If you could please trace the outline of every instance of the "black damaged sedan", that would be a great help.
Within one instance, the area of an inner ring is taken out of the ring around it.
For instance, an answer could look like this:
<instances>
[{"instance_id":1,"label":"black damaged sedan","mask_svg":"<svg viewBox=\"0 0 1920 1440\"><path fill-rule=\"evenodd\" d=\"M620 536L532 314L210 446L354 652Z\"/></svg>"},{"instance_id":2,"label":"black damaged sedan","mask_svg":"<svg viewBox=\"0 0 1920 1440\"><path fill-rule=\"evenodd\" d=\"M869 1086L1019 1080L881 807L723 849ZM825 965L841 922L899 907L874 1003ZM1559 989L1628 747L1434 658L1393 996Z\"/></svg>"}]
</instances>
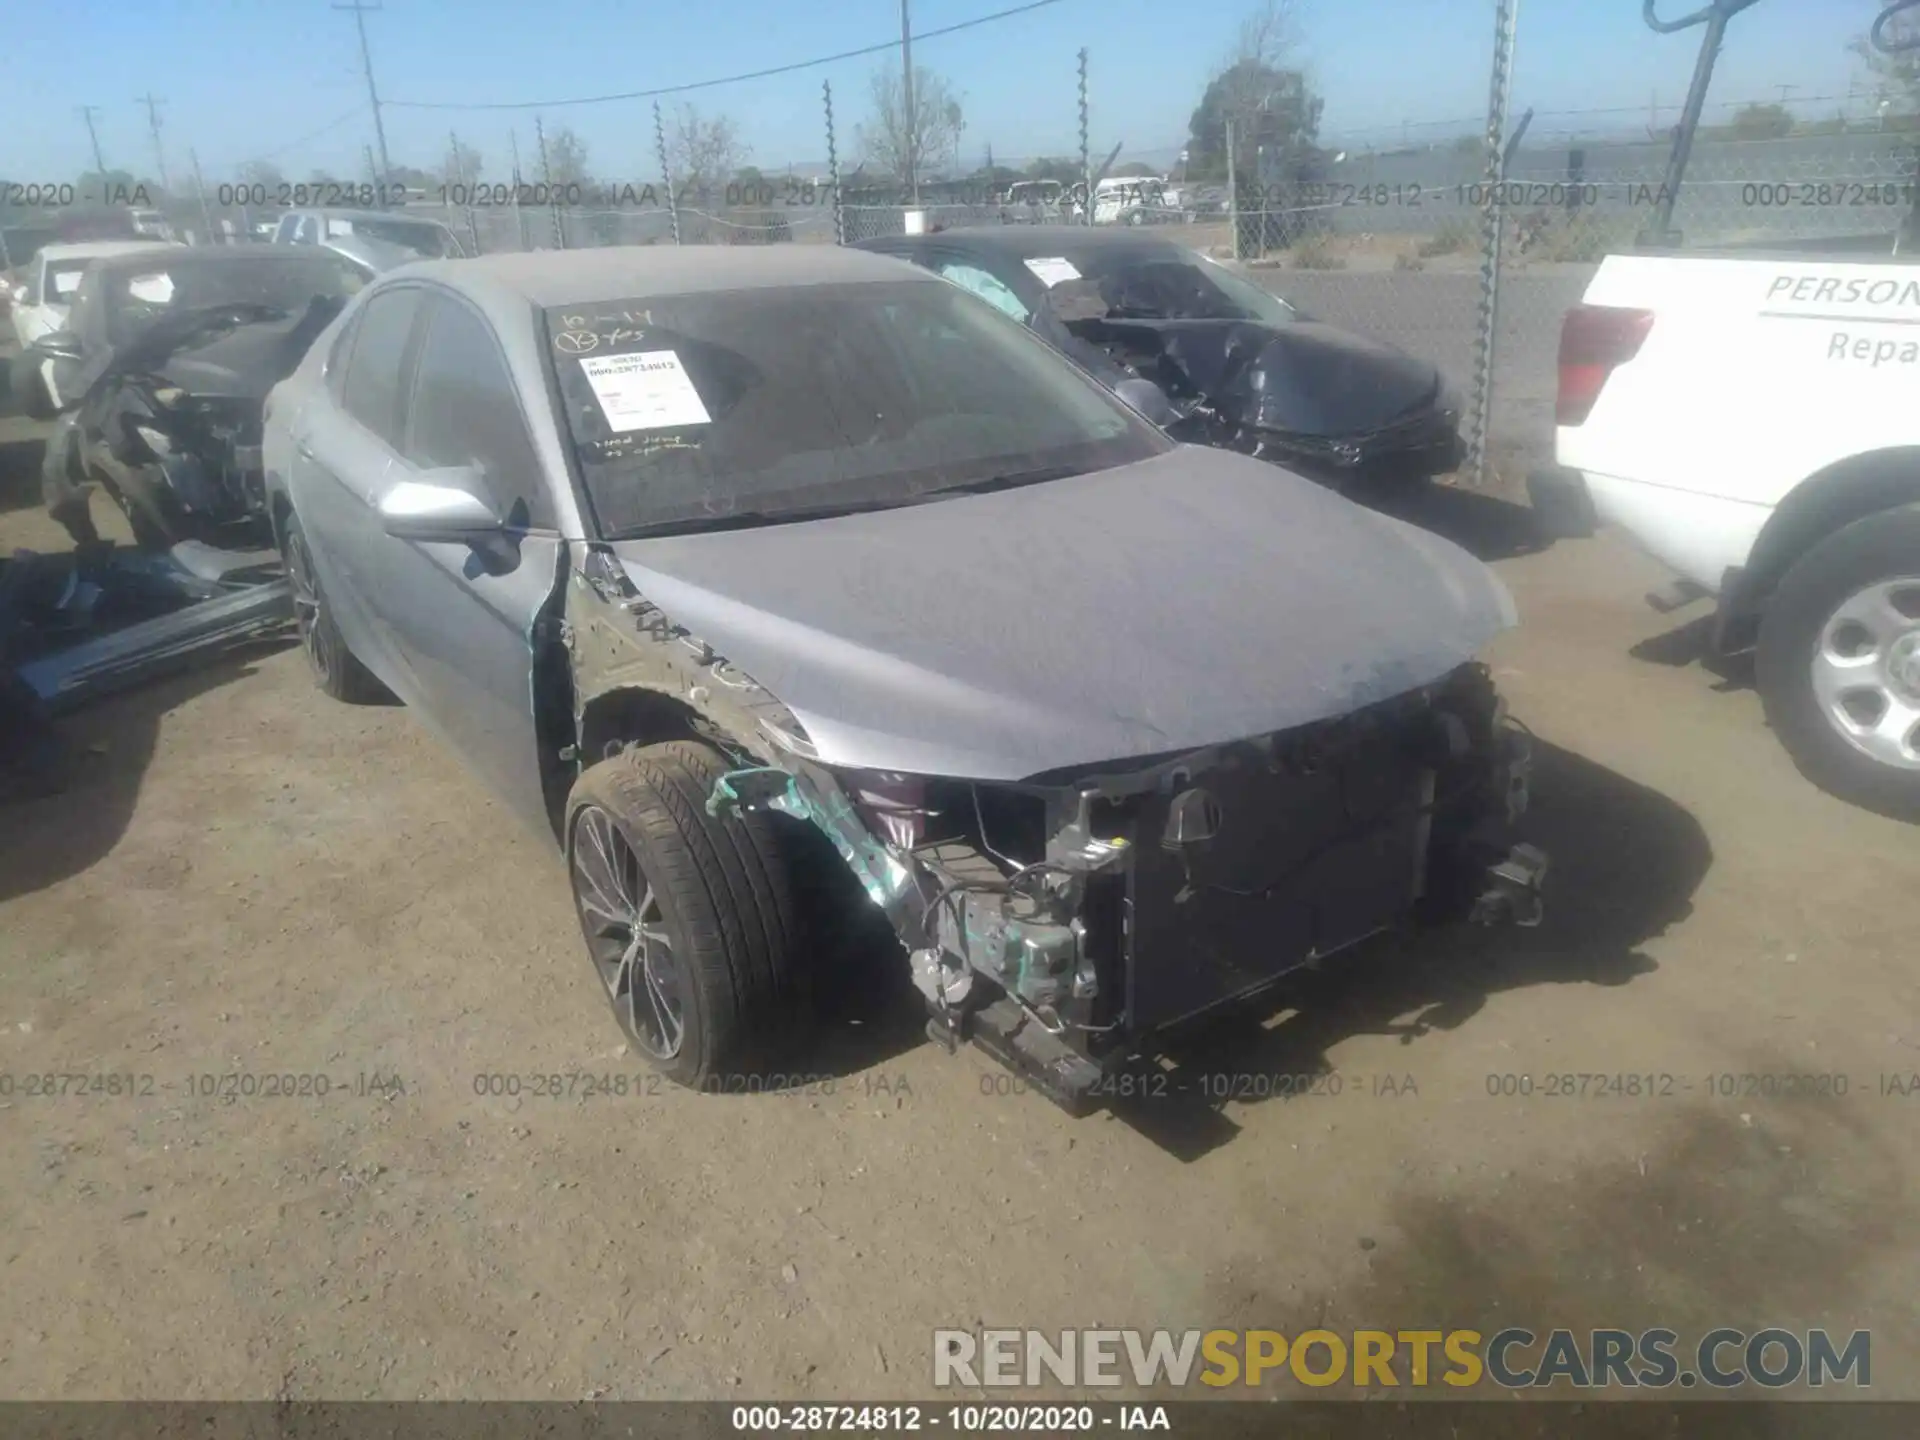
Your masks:
<instances>
[{"instance_id":1,"label":"black damaged sedan","mask_svg":"<svg viewBox=\"0 0 1920 1440\"><path fill-rule=\"evenodd\" d=\"M1416 481L1451 472L1463 461L1459 402L1433 365L1386 344L1312 319L1233 270L1175 241L1134 231L1070 226L999 226L863 240L858 247L897 256L951 279L1022 322L1178 439L1265 458L1336 489Z\"/></svg>"}]
</instances>

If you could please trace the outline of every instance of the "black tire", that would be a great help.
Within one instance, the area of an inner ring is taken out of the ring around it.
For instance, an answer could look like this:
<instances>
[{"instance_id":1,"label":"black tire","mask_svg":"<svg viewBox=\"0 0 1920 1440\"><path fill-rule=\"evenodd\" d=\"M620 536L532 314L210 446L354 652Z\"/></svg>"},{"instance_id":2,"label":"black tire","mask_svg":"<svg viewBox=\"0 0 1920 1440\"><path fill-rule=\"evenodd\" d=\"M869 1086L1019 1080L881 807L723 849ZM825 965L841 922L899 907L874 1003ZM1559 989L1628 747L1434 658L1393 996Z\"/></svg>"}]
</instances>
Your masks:
<instances>
[{"instance_id":1,"label":"black tire","mask_svg":"<svg viewBox=\"0 0 1920 1440\"><path fill-rule=\"evenodd\" d=\"M1814 665L1824 646L1846 643L1850 652L1865 642L1845 632L1841 608L1876 584L1910 577L1918 583L1901 589L1899 612L1911 621L1898 645L1920 649L1920 607L1909 608L1920 595L1920 505L1910 505L1862 518L1826 537L1797 560L1779 583L1762 620L1755 663L1757 681L1769 723L1803 775L1829 793L1877 813L1920 822L1920 759L1912 769L1872 756L1841 734L1815 690ZM1920 660L1907 660L1906 704L1920 705L1913 668ZM1882 685L1902 683L1888 678L1895 672L1884 664L1870 668ZM1911 751L1920 739L1910 732L1905 743ZM1899 632L1898 624L1884 627L1890 636ZM1888 636L1879 637L1883 655Z\"/></svg>"},{"instance_id":2,"label":"black tire","mask_svg":"<svg viewBox=\"0 0 1920 1440\"><path fill-rule=\"evenodd\" d=\"M810 1008L801 975L801 939L793 884L776 827L764 812L714 818L705 808L715 780L730 768L716 750L695 741L675 741L627 751L592 766L577 779L568 801L565 834L570 881L588 952L629 1044L661 1073L679 1084L724 1092L759 1074L803 1036ZM665 964L630 959L635 914L642 928L665 939ZM679 1035L671 1048L672 1030L655 1001L678 1002Z\"/></svg>"},{"instance_id":3,"label":"black tire","mask_svg":"<svg viewBox=\"0 0 1920 1440\"><path fill-rule=\"evenodd\" d=\"M289 509L283 523L280 547L294 601L296 627L316 686L332 698L350 704L379 704L391 699L391 692L351 651L333 619L297 517Z\"/></svg>"}]
</instances>

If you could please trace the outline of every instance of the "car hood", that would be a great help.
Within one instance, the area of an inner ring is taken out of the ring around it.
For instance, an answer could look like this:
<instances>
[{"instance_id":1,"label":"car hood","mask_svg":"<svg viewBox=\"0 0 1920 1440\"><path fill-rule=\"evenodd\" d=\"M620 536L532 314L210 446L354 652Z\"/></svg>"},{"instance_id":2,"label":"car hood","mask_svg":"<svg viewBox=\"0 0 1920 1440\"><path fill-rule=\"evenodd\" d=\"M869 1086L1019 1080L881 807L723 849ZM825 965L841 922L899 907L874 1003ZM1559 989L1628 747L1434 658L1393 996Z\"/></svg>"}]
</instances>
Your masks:
<instances>
[{"instance_id":1,"label":"car hood","mask_svg":"<svg viewBox=\"0 0 1920 1440\"><path fill-rule=\"evenodd\" d=\"M827 764L993 780L1017 780L1060 768L1192 749L1332 718L1437 680L1517 621L1511 595L1490 569L1446 540L1362 508L1292 473L1227 451L1182 447L1137 464L1052 482L856 515L751 529L617 542L613 548L641 594L772 692L796 715Z\"/></svg>"},{"instance_id":2,"label":"car hood","mask_svg":"<svg viewBox=\"0 0 1920 1440\"><path fill-rule=\"evenodd\" d=\"M1158 353L1163 365L1233 424L1318 438L1358 437L1402 422L1439 402L1443 386L1436 366L1382 342L1316 321L1302 320L1279 326L1239 320L1106 318L1069 323L1073 334L1097 344L1119 340L1132 353Z\"/></svg>"},{"instance_id":3,"label":"car hood","mask_svg":"<svg viewBox=\"0 0 1920 1440\"><path fill-rule=\"evenodd\" d=\"M209 329L221 314L221 306L161 318L126 343L95 353L75 380L74 394L84 393L108 377L143 370L194 395L263 401L271 388L295 368L313 340L339 310L341 303L327 298L290 315Z\"/></svg>"}]
</instances>

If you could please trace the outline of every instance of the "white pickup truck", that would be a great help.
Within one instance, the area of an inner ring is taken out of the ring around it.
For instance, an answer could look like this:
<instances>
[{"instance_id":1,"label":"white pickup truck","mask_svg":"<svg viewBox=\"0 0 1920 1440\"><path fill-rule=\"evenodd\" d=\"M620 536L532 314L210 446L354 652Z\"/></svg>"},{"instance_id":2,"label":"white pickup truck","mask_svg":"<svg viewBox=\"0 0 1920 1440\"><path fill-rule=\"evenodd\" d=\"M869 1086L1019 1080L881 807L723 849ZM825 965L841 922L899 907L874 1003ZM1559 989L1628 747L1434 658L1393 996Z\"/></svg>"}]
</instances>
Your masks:
<instances>
[{"instance_id":1,"label":"white pickup truck","mask_svg":"<svg viewBox=\"0 0 1920 1440\"><path fill-rule=\"evenodd\" d=\"M1715 596L1714 645L1724 653L1755 650L1755 673L1769 722L1804 775L1831 792L1885 814L1920 820L1920 265L1910 258L1851 261L1704 253L1608 257L1562 325L1555 466L1529 477L1533 504L1547 530L1562 535L1586 533L1596 520L1614 526L1679 575L1675 585L1648 598L1662 610Z\"/></svg>"}]
</instances>

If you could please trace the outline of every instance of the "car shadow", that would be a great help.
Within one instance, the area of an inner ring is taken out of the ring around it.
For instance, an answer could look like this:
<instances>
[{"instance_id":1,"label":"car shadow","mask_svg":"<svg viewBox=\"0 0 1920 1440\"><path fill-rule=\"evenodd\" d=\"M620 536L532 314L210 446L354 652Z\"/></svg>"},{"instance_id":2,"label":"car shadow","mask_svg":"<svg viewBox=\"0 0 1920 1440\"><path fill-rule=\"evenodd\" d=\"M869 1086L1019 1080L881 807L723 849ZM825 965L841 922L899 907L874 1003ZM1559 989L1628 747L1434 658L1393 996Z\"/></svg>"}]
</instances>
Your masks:
<instances>
[{"instance_id":1,"label":"car shadow","mask_svg":"<svg viewBox=\"0 0 1920 1440\"><path fill-rule=\"evenodd\" d=\"M25 750L11 746L0 764L0 904L57 884L90 868L114 848L128 827L164 715L185 701L253 673L252 658L266 652L263 645L228 652L192 670L181 672L74 712L53 722L51 747L21 763Z\"/></svg>"},{"instance_id":2,"label":"car shadow","mask_svg":"<svg viewBox=\"0 0 1920 1440\"><path fill-rule=\"evenodd\" d=\"M1374 510L1444 537L1486 563L1539 552L1552 543L1543 537L1530 506L1459 486L1437 483L1371 488L1351 492L1349 498Z\"/></svg>"},{"instance_id":3,"label":"car shadow","mask_svg":"<svg viewBox=\"0 0 1920 1440\"><path fill-rule=\"evenodd\" d=\"M1239 1133L1221 1107L1312 1093L1315 1082L1338 1073L1329 1054L1342 1042L1357 1035L1388 1035L1407 1048L1470 1023L1496 993L1543 984L1622 985L1658 967L1642 946L1691 913L1692 896L1712 863L1712 849L1703 829L1690 813L1669 799L1569 751L1537 743L1532 806L1521 825L1524 837L1549 853L1545 917L1535 929L1454 927L1417 935L1390 935L1288 977L1261 999L1173 1038L1152 1087L1114 1104L1115 1114L1182 1161L1197 1159Z\"/></svg>"},{"instance_id":4,"label":"car shadow","mask_svg":"<svg viewBox=\"0 0 1920 1440\"><path fill-rule=\"evenodd\" d=\"M1752 689L1754 684L1752 652L1724 655L1717 652L1712 643L1714 617L1709 613L1684 622L1672 629L1644 640L1631 647L1629 654L1636 660L1672 668L1683 668L1696 665L1715 678L1714 691L1724 693Z\"/></svg>"},{"instance_id":5,"label":"car shadow","mask_svg":"<svg viewBox=\"0 0 1920 1440\"><path fill-rule=\"evenodd\" d=\"M40 477L46 442L42 437L0 440L0 514L40 506L42 499Z\"/></svg>"},{"instance_id":6,"label":"car shadow","mask_svg":"<svg viewBox=\"0 0 1920 1440\"><path fill-rule=\"evenodd\" d=\"M1690 1402L1681 1421L1673 1403L1626 1403L1633 1391L1587 1392L1588 1404L1554 1404L1551 1420L1497 1383L1463 1389L1458 1363L1434 1366L1426 1387L1412 1387L1405 1345L1390 1357L1400 1388L1344 1386L1352 1397L1441 1402L1475 1397L1480 1403L1444 1407L1456 1434L1478 1437L1777 1436L1833 1432L1837 1405L1811 1406L1805 1428L1772 1414L1802 1407L1711 1404L1698 1361L1700 1343L1719 1325L1761 1326L1745 1317L1826 1316L1836 1352L1882 1308L1886 1257L1905 1248L1904 1154L1859 1100L1820 1096L1770 1105L1694 1102L1670 1106L1639 1152L1494 1174L1463 1183L1413 1182L1384 1198L1383 1213L1356 1225L1329 1211L1326 1238L1334 1278L1316 1286L1249 1285L1242 1275L1209 1283L1194 1305L1214 1327L1271 1327L1284 1335L1408 1324L1407 1315L1435 1331L1472 1330L1485 1338L1473 1351L1487 1359L1493 1335L1514 1326L1534 1333L1501 1354L1506 1369L1537 1377L1549 1330L1572 1331L1583 1371L1594 1328L1668 1329L1679 1374L1644 1399ZM1282 1366L1214 1398L1325 1400L1332 1392L1302 1387ZM1286 1254L1298 1219L1250 1216L1242 1250L1262 1258ZM1762 1073L1794 1067L1793 1058L1751 1055L1741 1067ZM1562 1402L1582 1398L1566 1379L1531 1394ZM1498 1128L1514 1102L1485 1097L1487 1127ZM1828 1378L1828 1390L1855 1395L1866 1373ZM1744 1346L1729 1344L1714 1357L1730 1369L1745 1368ZM1790 1393L1749 1384L1723 1397L1746 1399ZM1316 1433L1377 1433L1359 1424ZM1410 1425L1400 1433L1434 1433L1435 1426Z\"/></svg>"},{"instance_id":7,"label":"car shadow","mask_svg":"<svg viewBox=\"0 0 1920 1440\"><path fill-rule=\"evenodd\" d=\"M1329 1052L1356 1034L1392 1035L1408 1047L1469 1024L1498 992L1545 984L1622 985L1657 967L1643 945L1691 914L1692 896L1713 862L1705 831L1689 812L1664 796L1560 747L1537 741L1532 805L1521 829L1551 856L1544 921L1531 929L1453 927L1413 936L1388 935L1315 968L1298 970L1262 997L1171 1037L1151 1098L1116 1098L1113 1113L1169 1154L1190 1162L1234 1138L1239 1128L1222 1112L1226 1100L1286 1099L1286 1088L1337 1073ZM801 1070L838 1077L866 1071L927 1041L926 1013L891 928L822 839L800 870L814 973L816 1022ZM795 834L809 846L817 834Z\"/></svg>"}]
</instances>

